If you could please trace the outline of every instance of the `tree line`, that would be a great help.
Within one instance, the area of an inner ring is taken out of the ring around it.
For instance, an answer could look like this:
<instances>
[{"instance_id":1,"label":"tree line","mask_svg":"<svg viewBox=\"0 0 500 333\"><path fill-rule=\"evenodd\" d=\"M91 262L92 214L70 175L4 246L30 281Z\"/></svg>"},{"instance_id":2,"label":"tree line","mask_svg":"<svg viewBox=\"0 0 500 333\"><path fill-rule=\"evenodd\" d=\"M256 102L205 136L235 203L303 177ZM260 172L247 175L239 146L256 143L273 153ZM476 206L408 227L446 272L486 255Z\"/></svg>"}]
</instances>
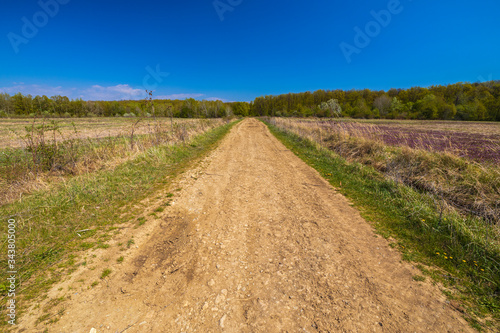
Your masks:
<instances>
[{"instance_id":1,"label":"tree line","mask_svg":"<svg viewBox=\"0 0 500 333\"><path fill-rule=\"evenodd\" d=\"M70 100L67 96L51 96L53 97L25 95L18 93L12 96L6 93L0 93L0 117L24 117L28 116L61 117L129 117L150 116L167 117L190 118L216 118L229 116L233 114L230 104L219 101L198 101L194 99L178 100L153 100L152 103L148 99L142 100L104 101L85 101L81 99Z\"/></svg>"},{"instance_id":2,"label":"tree line","mask_svg":"<svg viewBox=\"0 0 500 333\"><path fill-rule=\"evenodd\" d=\"M320 90L313 92L308 92L275 96L258 97L252 104L252 114L260 116L303 116L328 117L335 116L340 110L340 116L355 118L410 119L424 119L492 121L500 121L500 81L490 81L482 83L459 83L447 85L437 85L426 88L414 87L407 89L391 89L387 91L357 90ZM339 106L341 110L323 105L329 101Z\"/></svg>"},{"instance_id":3,"label":"tree line","mask_svg":"<svg viewBox=\"0 0 500 333\"><path fill-rule=\"evenodd\" d=\"M154 100L152 104L147 100L109 101L85 101L81 99L72 100L64 96L36 96L17 94L11 96L6 93L0 93L0 117L22 117L39 115L49 117L126 117L149 116L189 118L212 118L232 116L333 117L396 119L425 119L491 121L500 121L500 80L481 83L457 83L444 86L438 85L425 88L417 87L406 89L391 89L387 91L359 90L319 90L314 92L292 93L274 96L257 97L253 102L237 102L225 103L221 101L199 101L194 99L178 100Z\"/></svg>"}]
</instances>

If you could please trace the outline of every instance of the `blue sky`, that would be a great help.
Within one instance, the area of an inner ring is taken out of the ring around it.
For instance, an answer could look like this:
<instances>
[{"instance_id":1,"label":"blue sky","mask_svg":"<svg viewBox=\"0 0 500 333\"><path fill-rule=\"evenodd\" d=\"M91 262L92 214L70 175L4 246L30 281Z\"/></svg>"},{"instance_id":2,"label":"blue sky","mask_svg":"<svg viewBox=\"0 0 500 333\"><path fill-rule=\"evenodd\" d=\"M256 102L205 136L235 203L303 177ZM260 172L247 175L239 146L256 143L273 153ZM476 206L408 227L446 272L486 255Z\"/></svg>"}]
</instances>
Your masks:
<instances>
[{"instance_id":1,"label":"blue sky","mask_svg":"<svg viewBox=\"0 0 500 333\"><path fill-rule=\"evenodd\" d=\"M213 0L149 1L42 0L2 1L0 20L0 91L12 94L19 91L27 94L66 95L71 98L120 100L144 98L144 89L153 89L155 97L174 98L221 99L227 101L249 101L262 95L330 89L384 89L500 79L500 25L498 19L500 5L498 1L431 0L311 1L216 0L217 10ZM373 14L380 15L378 22Z\"/></svg>"}]
</instances>

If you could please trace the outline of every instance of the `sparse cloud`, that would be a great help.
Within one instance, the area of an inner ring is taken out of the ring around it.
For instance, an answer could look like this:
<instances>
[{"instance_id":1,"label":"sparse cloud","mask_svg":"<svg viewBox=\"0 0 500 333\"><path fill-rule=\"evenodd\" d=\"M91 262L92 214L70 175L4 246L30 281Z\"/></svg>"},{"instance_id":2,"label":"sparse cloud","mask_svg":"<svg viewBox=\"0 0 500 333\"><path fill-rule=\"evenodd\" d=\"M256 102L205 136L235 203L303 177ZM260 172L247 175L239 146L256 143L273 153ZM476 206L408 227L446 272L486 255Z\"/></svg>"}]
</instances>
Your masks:
<instances>
[{"instance_id":1,"label":"sparse cloud","mask_svg":"<svg viewBox=\"0 0 500 333\"><path fill-rule=\"evenodd\" d=\"M145 96L145 92L141 89L136 89L126 84L111 86L105 86L95 85L89 88L77 89L79 88L64 88L61 86L55 86L32 84L25 84L21 82L13 82L13 86L4 87L0 87L0 92L4 92L12 95L18 93L25 95L29 94L33 96L40 95L45 95L49 97L57 95L66 96L73 99L77 98L81 98L85 100L111 100L134 99L142 98Z\"/></svg>"},{"instance_id":2,"label":"sparse cloud","mask_svg":"<svg viewBox=\"0 0 500 333\"><path fill-rule=\"evenodd\" d=\"M13 95L20 92L24 95L45 95L49 97L57 95L66 96L71 99L75 99L80 98L84 100L137 100L147 97L143 88L135 88L127 84L122 84L111 86L95 85L85 88L65 88L61 86L56 86L32 84L26 84L22 82L13 82L11 86L0 87L0 92L4 92ZM225 99L214 97L206 98L204 93L176 93L178 94L160 95L153 96L156 99L162 99L181 100L191 98L202 100L203 99L211 101L220 100L227 103Z\"/></svg>"},{"instance_id":3,"label":"sparse cloud","mask_svg":"<svg viewBox=\"0 0 500 333\"><path fill-rule=\"evenodd\" d=\"M137 89L132 87L127 84L120 84L122 85L110 86L106 87L98 85L95 85L90 88L81 91L78 97L83 99L90 100L131 100L145 97L145 91L142 89Z\"/></svg>"},{"instance_id":4,"label":"sparse cloud","mask_svg":"<svg viewBox=\"0 0 500 333\"><path fill-rule=\"evenodd\" d=\"M8 87L0 87L0 92L8 93L8 94L12 95L20 92L25 95L31 94L32 96L41 95L51 96L58 95L65 95L70 96L74 91L74 89L65 89L61 86L52 87L52 86L41 85L33 84L27 85L22 82L13 82L13 85Z\"/></svg>"}]
</instances>

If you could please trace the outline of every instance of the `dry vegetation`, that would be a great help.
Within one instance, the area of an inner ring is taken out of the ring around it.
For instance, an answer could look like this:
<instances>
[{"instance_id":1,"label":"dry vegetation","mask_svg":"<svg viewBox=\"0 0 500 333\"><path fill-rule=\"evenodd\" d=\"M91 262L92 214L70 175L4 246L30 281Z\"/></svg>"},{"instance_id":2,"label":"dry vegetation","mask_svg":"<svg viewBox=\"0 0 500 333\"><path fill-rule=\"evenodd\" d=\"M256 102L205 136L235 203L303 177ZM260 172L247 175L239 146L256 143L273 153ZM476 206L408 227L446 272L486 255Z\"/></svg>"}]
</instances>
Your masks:
<instances>
[{"instance_id":1,"label":"dry vegetation","mask_svg":"<svg viewBox=\"0 0 500 333\"><path fill-rule=\"evenodd\" d=\"M58 130L58 134L56 139L60 141L66 138L77 139L95 139L130 135L132 128L139 118L127 118L123 117L107 118L96 118L53 118L44 120L40 119L35 120L35 126L41 125L42 123L49 124L53 121L57 122ZM30 129L33 125L33 119L25 118L11 118L13 119L0 118L0 148L19 148L27 146L23 138L27 133L26 128ZM168 118L158 118L156 121L151 118L143 118L136 126L135 134L139 135L144 134L150 134L152 131L153 124L157 123L166 131L171 125L171 120ZM177 118L173 120L177 124L191 123L199 121L195 119L181 119Z\"/></svg>"},{"instance_id":2,"label":"dry vegetation","mask_svg":"<svg viewBox=\"0 0 500 333\"><path fill-rule=\"evenodd\" d=\"M0 134L0 157L0 185L3 190L0 196L0 204L5 204L21 198L25 194L45 187L51 183L68 177L114 167L134 157L152 147L160 145L187 142L193 137L228 122L221 119L165 119L137 118L133 119L115 118L99 119L77 119L73 120L61 119L24 119L2 120Z\"/></svg>"},{"instance_id":3,"label":"dry vegetation","mask_svg":"<svg viewBox=\"0 0 500 333\"><path fill-rule=\"evenodd\" d=\"M299 120L305 124L312 122L319 127L327 129L339 127L347 134L355 137L378 141L390 146L404 146L434 152L446 152L483 163L500 163L500 127L499 123L473 122L468 123L452 121L405 121L383 120L364 120L360 121L346 120L337 121L328 119L329 120Z\"/></svg>"},{"instance_id":4,"label":"dry vegetation","mask_svg":"<svg viewBox=\"0 0 500 333\"><path fill-rule=\"evenodd\" d=\"M457 210L463 214L476 216L482 218L489 224L499 226L500 214L500 168L497 163L497 154L500 154L500 124L468 124L453 122L429 122L429 128L425 128L425 122L400 122L366 123L330 120L309 120L272 118L271 123L281 128L309 139L337 153L348 160L372 166L392 180L435 195L441 210ZM480 147L474 144L467 146L461 136L457 141L456 132L464 132L470 138L469 142L484 141ZM483 155L474 149L483 149ZM471 133L465 132L468 127ZM436 131L441 134L438 138Z\"/></svg>"},{"instance_id":5,"label":"dry vegetation","mask_svg":"<svg viewBox=\"0 0 500 333\"><path fill-rule=\"evenodd\" d=\"M408 132L411 132L415 130L434 131L441 131L449 133L451 135L455 133L464 133L482 135L486 134L496 136L497 140L500 140L500 124L497 122L475 122L449 121L409 120L368 119L341 119L341 121L354 123L375 125L380 127L385 125L390 126L393 128L401 128Z\"/></svg>"}]
</instances>

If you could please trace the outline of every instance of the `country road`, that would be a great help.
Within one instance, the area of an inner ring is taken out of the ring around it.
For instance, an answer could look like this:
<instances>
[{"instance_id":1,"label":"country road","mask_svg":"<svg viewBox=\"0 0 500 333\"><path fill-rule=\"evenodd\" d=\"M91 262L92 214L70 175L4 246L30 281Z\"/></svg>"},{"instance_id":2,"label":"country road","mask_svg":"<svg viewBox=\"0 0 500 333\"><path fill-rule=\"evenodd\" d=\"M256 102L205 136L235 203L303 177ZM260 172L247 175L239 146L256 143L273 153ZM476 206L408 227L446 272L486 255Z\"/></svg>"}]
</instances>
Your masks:
<instances>
[{"instance_id":1,"label":"country road","mask_svg":"<svg viewBox=\"0 0 500 333\"><path fill-rule=\"evenodd\" d=\"M40 324L34 328L42 310L34 308L20 320L18 332L80 332L89 333L93 327L98 332L322 332L474 332L460 314L448 304L443 294L429 282L415 282L411 276L421 273L409 263L402 261L400 253L389 246L389 242L376 234L355 208L314 170L288 150L270 133L264 124L254 119L247 119L234 127L215 150L176 180L175 186L181 188L159 219L149 221L139 228L126 228L110 242L111 248L95 250L95 263L80 268L68 279L54 286L49 294L50 298L72 296L62 303L65 312L49 325ZM88 287L106 267L111 267L112 274L93 288ZM124 242L133 235L135 244L128 250L121 253L115 243ZM145 203L155 209L156 197ZM116 257L125 256L123 263L116 263Z\"/></svg>"}]
</instances>

